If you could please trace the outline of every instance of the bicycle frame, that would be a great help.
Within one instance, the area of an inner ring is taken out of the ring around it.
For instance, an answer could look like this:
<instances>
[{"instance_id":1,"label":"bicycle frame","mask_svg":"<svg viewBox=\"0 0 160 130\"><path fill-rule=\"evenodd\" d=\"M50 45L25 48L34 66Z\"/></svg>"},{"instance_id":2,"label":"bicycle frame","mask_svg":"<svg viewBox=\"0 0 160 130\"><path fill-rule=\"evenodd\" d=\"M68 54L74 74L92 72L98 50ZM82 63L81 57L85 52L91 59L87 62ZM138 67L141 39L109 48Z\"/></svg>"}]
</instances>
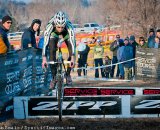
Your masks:
<instances>
[{"instance_id":1,"label":"bicycle frame","mask_svg":"<svg viewBox=\"0 0 160 130\"><path fill-rule=\"evenodd\" d=\"M66 73L66 69L64 64L62 55L61 48L57 48L59 49L57 61L57 67L56 82L57 80L56 85L56 95L58 102L58 106L59 120L62 121L62 111L63 97L63 92L64 88L63 90L64 86L64 74L62 70L62 68L63 66Z\"/></svg>"},{"instance_id":2,"label":"bicycle frame","mask_svg":"<svg viewBox=\"0 0 160 130\"><path fill-rule=\"evenodd\" d=\"M61 47L58 47L59 52L58 50L58 52L57 61L51 61L47 63L50 64L57 64L57 73L55 77L56 87L56 97L58 101L58 107L59 121L62 121L62 108L63 98L63 94L64 88L63 90L64 86L64 74L67 72L65 66L64 61L62 55ZM67 61L66 61L67 64L71 62ZM64 72L63 70L64 67ZM66 80L67 82L67 77Z\"/></svg>"}]
</instances>

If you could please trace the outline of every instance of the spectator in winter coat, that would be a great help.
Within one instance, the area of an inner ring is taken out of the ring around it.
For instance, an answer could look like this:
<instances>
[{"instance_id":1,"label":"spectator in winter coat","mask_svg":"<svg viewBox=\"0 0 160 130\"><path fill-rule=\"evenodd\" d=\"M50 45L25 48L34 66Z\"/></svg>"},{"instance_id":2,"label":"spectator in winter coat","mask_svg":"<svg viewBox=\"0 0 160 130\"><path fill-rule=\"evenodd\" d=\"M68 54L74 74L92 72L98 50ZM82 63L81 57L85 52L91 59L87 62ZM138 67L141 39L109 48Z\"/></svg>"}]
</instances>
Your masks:
<instances>
[{"instance_id":1,"label":"spectator in winter coat","mask_svg":"<svg viewBox=\"0 0 160 130\"><path fill-rule=\"evenodd\" d=\"M85 67L87 67L87 62L88 54L90 50L90 48L87 44L87 41L82 41L84 42L80 42L77 48L78 54L78 68ZM79 77L80 76L81 76L82 69L78 69L77 72ZM86 72L84 68L83 71L84 77L86 74Z\"/></svg>"},{"instance_id":2,"label":"spectator in winter coat","mask_svg":"<svg viewBox=\"0 0 160 130\"><path fill-rule=\"evenodd\" d=\"M136 48L138 45L138 44L135 40L135 36L133 35L131 35L129 39L130 45L132 46L133 50L133 58L137 57L136 56ZM135 75L135 60L133 60L133 78Z\"/></svg>"},{"instance_id":3,"label":"spectator in winter coat","mask_svg":"<svg viewBox=\"0 0 160 130\"><path fill-rule=\"evenodd\" d=\"M160 48L160 40L156 35L155 40L155 44L154 48Z\"/></svg>"},{"instance_id":4,"label":"spectator in winter coat","mask_svg":"<svg viewBox=\"0 0 160 130\"><path fill-rule=\"evenodd\" d=\"M154 29L150 29L149 31L148 44L148 48L154 48L155 40L155 34Z\"/></svg>"},{"instance_id":5,"label":"spectator in winter coat","mask_svg":"<svg viewBox=\"0 0 160 130\"><path fill-rule=\"evenodd\" d=\"M124 49L124 43L122 40L119 44L119 47L117 51L117 56L118 62L122 62L123 60L122 53L123 55ZM124 68L123 63L122 63L118 65L120 73L120 74L119 78L122 79L124 79Z\"/></svg>"},{"instance_id":6,"label":"spectator in winter coat","mask_svg":"<svg viewBox=\"0 0 160 130\"><path fill-rule=\"evenodd\" d=\"M159 28L156 32L156 36L160 39L160 30Z\"/></svg>"},{"instance_id":7,"label":"spectator in winter coat","mask_svg":"<svg viewBox=\"0 0 160 130\"><path fill-rule=\"evenodd\" d=\"M97 45L95 46L93 50L94 52L93 51L94 57L95 68L96 67L98 67L98 65L102 66L103 64L103 60L104 48L101 44L102 41L99 39L97 39ZM95 69L95 78L99 78L99 69ZM101 73L102 77L105 77L103 70L103 68L101 68Z\"/></svg>"},{"instance_id":8,"label":"spectator in winter coat","mask_svg":"<svg viewBox=\"0 0 160 130\"><path fill-rule=\"evenodd\" d=\"M133 49L131 45L129 43L129 39L125 39L124 41L125 47L124 45L124 50L122 56L123 61L125 61L133 59ZM123 63L125 72L125 79L126 79L130 80L132 77L132 72L133 62L132 61L128 61L128 62Z\"/></svg>"},{"instance_id":9,"label":"spectator in winter coat","mask_svg":"<svg viewBox=\"0 0 160 130\"><path fill-rule=\"evenodd\" d=\"M148 48L147 43L145 41L144 37L139 37L139 43L138 47L143 48Z\"/></svg>"},{"instance_id":10,"label":"spectator in winter coat","mask_svg":"<svg viewBox=\"0 0 160 130\"><path fill-rule=\"evenodd\" d=\"M121 39L122 40L121 38L120 40L120 35L116 35L116 39L112 44L111 42L110 49L113 53L112 64L116 64L118 62L117 57L117 51L119 47L119 43ZM113 79L114 75L114 72L116 65L113 65L112 68L111 76ZM119 69L117 66L117 70L116 77L119 77Z\"/></svg>"},{"instance_id":11,"label":"spectator in winter coat","mask_svg":"<svg viewBox=\"0 0 160 130\"><path fill-rule=\"evenodd\" d=\"M8 30L9 31L12 24L12 18L11 17L7 15L8 16L4 16L2 19L2 22L0 26L0 54L4 54L7 53L8 49L9 51L10 45L7 35Z\"/></svg>"},{"instance_id":12,"label":"spectator in winter coat","mask_svg":"<svg viewBox=\"0 0 160 130\"><path fill-rule=\"evenodd\" d=\"M39 19L34 19L32 22L31 26L27 29L25 31L22 36L22 42L21 40L22 44L22 48L24 49L28 49L26 48L31 47L38 48L38 43L35 41L38 41L35 36L36 31L37 32L37 36L41 35L40 34L40 30L41 22Z\"/></svg>"}]
</instances>

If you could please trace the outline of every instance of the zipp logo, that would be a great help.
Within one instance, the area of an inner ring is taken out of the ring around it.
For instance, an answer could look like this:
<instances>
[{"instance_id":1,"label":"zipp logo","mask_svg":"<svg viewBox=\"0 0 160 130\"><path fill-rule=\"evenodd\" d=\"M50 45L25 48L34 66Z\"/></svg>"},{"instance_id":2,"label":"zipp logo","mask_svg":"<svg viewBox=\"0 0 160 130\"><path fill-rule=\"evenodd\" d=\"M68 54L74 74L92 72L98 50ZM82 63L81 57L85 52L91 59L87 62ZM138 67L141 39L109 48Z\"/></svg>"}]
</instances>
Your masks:
<instances>
[{"instance_id":1,"label":"zipp logo","mask_svg":"<svg viewBox=\"0 0 160 130\"><path fill-rule=\"evenodd\" d=\"M140 105L135 106L135 109L145 109L156 108L160 108L160 100L144 100L140 102Z\"/></svg>"},{"instance_id":2,"label":"zipp logo","mask_svg":"<svg viewBox=\"0 0 160 130\"><path fill-rule=\"evenodd\" d=\"M62 109L65 110L77 110L81 107L85 107L89 109L87 110L101 110L101 107L106 107L113 106L117 104L117 101L69 101L71 102L67 101L64 101L63 104ZM45 101L43 102L39 102L36 107L33 107L32 110L58 110L58 104L57 102Z\"/></svg>"}]
</instances>

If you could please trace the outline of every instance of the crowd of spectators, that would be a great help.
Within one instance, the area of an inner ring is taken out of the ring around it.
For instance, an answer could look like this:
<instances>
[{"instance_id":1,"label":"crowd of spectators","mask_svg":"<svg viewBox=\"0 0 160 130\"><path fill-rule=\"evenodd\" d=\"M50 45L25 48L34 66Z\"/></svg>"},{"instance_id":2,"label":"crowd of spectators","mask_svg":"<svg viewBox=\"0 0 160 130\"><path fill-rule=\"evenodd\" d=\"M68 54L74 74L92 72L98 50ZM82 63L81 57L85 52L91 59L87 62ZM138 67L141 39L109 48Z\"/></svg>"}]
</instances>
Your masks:
<instances>
[{"instance_id":1,"label":"crowd of spectators","mask_svg":"<svg viewBox=\"0 0 160 130\"><path fill-rule=\"evenodd\" d=\"M96 40L95 35L90 42L88 41L83 41L79 44L77 48L78 54L78 68L79 68L83 67L84 69L77 69L78 76L82 76L81 75L82 70L83 70L83 75L87 75L87 71L86 71L88 54L91 48L87 45L91 42L95 44L96 44L93 49L94 61L94 67L96 67L95 72L95 78L99 78L99 71L98 66L108 65L107 66L106 68L100 68L102 78L109 78L130 79L128 80L133 79L135 76L135 64L136 52L136 48L160 48L160 29L159 29L155 31L155 30L151 28L148 34L148 38L140 37L139 36L138 43L137 43L134 35L131 35L124 38L121 38L119 34L116 35L115 39L110 45L110 50L113 55L110 59L109 55L105 55L104 48L102 44L101 45L102 41L101 39L97 39ZM40 33L41 21L40 19L34 19L31 24L29 28L25 30L22 36L21 43L22 46L19 48L12 48L14 47L10 45L7 35L7 33L10 29L12 24L12 19L9 15L2 17L2 21L0 25L0 54L5 54L12 49L18 50L19 49L26 49L29 47L39 48L39 37Z\"/></svg>"}]
</instances>

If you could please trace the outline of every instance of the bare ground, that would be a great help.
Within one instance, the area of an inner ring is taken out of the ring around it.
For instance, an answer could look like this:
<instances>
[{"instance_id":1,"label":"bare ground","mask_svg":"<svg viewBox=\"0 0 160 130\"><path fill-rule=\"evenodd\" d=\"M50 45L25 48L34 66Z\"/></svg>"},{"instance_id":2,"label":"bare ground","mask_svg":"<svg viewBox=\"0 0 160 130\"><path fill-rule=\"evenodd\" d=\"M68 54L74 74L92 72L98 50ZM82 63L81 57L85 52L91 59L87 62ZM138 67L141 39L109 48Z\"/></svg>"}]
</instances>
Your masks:
<instances>
[{"instance_id":1,"label":"bare ground","mask_svg":"<svg viewBox=\"0 0 160 130\"><path fill-rule=\"evenodd\" d=\"M19 127L23 129L27 128L28 129L40 130L42 128L43 130L47 130L53 129L62 130L66 129L67 130L159 130L160 128L160 119L158 118L134 118L126 119L128 118L122 119L116 119L118 118L112 119L90 119L64 118L62 122L58 121L58 118L44 118L42 119L32 119L20 120L12 119L5 122L1 122L0 125L0 129L3 127L11 127L15 128L16 126L17 128ZM35 128L30 128L33 127Z\"/></svg>"}]
</instances>

